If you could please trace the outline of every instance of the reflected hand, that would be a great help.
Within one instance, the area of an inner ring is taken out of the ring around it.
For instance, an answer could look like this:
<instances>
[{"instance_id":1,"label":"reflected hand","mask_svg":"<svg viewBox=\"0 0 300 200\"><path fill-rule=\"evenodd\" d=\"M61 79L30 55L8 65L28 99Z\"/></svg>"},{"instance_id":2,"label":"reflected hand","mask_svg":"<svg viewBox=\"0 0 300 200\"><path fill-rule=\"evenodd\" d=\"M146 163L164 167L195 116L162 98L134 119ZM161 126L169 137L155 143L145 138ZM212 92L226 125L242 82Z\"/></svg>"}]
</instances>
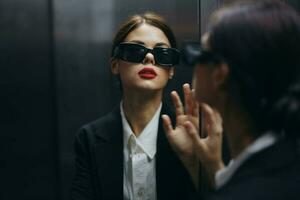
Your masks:
<instances>
[{"instance_id":1,"label":"reflected hand","mask_svg":"<svg viewBox=\"0 0 300 200\"><path fill-rule=\"evenodd\" d=\"M224 164L222 160L222 131L223 133L222 119L219 113L208 105L202 102L200 105L205 120L204 124L204 128L207 135L205 138L201 138L198 133L198 128L194 124L187 120L184 125L188 133L191 137L193 142L193 146L198 159L200 160L206 171L210 180L209 180L211 184L214 184L214 176L217 171L224 168Z\"/></svg>"},{"instance_id":2,"label":"reflected hand","mask_svg":"<svg viewBox=\"0 0 300 200\"><path fill-rule=\"evenodd\" d=\"M170 118L166 115L162 115L164 128L168 139L172 147L179 157L187 169L193 179L196 188L198 184L198 172L199 159L205 169L212 185L214 181L214 175L216 172L224 167L222 159L222 134L223 130L222 123L222 119L219 113L203 102L200 105L204 119L204 130L207 136L204 138L200 138L199 133L199 103L197 103L191 90L189 84L184 84L183 86L185 105L185 109L178 95L174 90L171 94L172 100L176 109L176 124L174 129L172 126Z\"/></svg>"}]
</instances>

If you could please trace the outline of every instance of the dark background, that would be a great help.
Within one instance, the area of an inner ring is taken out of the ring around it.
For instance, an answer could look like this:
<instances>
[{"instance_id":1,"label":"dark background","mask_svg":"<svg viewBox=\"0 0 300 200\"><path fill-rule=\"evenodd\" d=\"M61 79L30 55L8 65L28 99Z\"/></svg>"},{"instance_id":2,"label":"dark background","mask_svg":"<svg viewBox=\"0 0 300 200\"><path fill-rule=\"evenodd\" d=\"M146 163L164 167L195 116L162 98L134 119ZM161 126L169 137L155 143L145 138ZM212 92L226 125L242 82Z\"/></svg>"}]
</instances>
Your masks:
<instances>
[{"instance_id":1,"label":"dark background","mask_svg":"<svg viewBox=\"0 0 300 200\"><path fill-rule=\"evenodd\" d=\"M34 199L45 200L68 200L70 185L74 171L73 166L73 139L80 126L103 115L112 109L119 102L119 93L113 77L110 73L108 61L112 38L118 27L128 16L150 10L164 16L172 27L178 39L179 43L185 40L199 40L200 33L205 31L207 19L211 12L225 2L224 0L164 0L160 1L146 0L0 0L0 95L1 103L0 111L1 115L0 140L0 200ZM183 82L190 82L192 73L191 69L179 66L173 81L168 85L167 92L173 89L179 89ZM300 4L299 0L288 1L299 9Z\"/></svg>"}]
</instances>

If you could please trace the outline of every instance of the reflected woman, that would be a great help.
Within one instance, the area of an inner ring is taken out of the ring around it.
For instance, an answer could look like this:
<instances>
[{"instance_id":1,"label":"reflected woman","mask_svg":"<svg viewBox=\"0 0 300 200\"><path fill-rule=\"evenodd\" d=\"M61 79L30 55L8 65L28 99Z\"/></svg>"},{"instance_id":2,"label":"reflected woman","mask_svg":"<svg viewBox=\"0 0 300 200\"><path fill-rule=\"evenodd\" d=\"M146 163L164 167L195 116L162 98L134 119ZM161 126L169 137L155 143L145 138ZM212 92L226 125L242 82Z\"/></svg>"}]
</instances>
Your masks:
<instances>
[{"instance_id":1,"label":"reflected woman","mask_svg":"<svg viewBox=\"0 0 300 200\"><path fill-rule=\"evenodd\" d=\"M190 147L204 166L211 176L216 191L208 198L218 200L241 199L246 200L250 199L263 200L299 199L300 193L300 153L299 148L300 126L300 44L300 14L282 1L272 0L260 0L258 1L241 1L217 11L212 18L210 29L202 41L201 54L197 57L194 76L195 95L205 114L207 138L200 138L196 127L192 121L185 122L185 130L171 127L167 116L163 116L169 139L173 146L180 149L183 144L178 143L175 136L184 135L194 142ZM221 158L221 138L223 126L226 131L232 158L231 162L224 168Z\"/></svg>"},{"instance_id":2,"label":"reflected woman","mask_svg":"<svg viewBox=\"0 0 300 200\"><path fill-rule=\"evenodd\" d=\"M173 79L174 67L179 61L179 52L176 48L176 42L173 32L161 17L155 14L147 13L143 15L135 15L122 25L117 33L113 42L111 58L111 70L113 74L119 76L122 86L123 95L121 103L111 112L105 116L84 126L77 136L75 144L76 162L76 172L72 188L72 199L97 199L102 200L125 199L187 199L192 183L185 169L169 145L165 135L160 117L162 112L173 117L172 111L162 101L163 90L169 79Z\"/></svg>"}]
</instances>

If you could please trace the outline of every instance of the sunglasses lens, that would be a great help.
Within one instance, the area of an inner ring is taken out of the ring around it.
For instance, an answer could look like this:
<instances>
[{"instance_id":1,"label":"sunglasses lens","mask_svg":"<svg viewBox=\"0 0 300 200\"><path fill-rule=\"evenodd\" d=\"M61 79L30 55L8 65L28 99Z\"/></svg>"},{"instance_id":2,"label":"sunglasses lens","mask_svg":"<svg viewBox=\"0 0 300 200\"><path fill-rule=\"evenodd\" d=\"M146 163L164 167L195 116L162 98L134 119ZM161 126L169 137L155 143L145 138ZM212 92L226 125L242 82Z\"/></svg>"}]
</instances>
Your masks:
<instances>
[{"instance_id":1,"label":"sunglasses lens","mask_svg":"<svg viewBox=\"0 0 300 200\"><path fill-rule=\"evenodd\" d=\"M115 56L122 59L123 60L131 62L139 63L140 61L141 63L144 58L146 53L146 49L142 45L136 44L123 43L118 46L117 51Z\"/></svg>"},{"instance_id":2,"label":"sunglasses lens","mask_svg":"<svg viewBox=\"0 0 300 200\"><path fill-rule=\"evenodd\" d=\"M188 65L193 66L197 63L208 64L208 63L212 63L212 64L220 62L223 59L220 56L212 52L203 49L199 42L186 42L183 46L182 52L183 52L182 60Z\"/></svg>"},{"instance_id":3,"label":"sunglasses lens","mask_svg":"<svg viewBox=\"0 0 300 200\"><path fill-rule=\"evenodd\" d=\"M175 65L179 63L180 54L178 50L171 48L167 48L158 47L154 48L155 59L158 64L164 66L171 66Z\"/></svg>"},{"instance_id":4,"label":"sunglasses lens","mask_svg":"<svg viewBox=\"0 0 300 200\"><path fill-rule=\"evenodd\" d=\"M183 56L182 58L184 62L188 65L195 65L201 55L201 47L199 42L188 42L183 45L182 53L183 51Z\"/></svg>"},{"instance_id":5,"label":"sunglasses lens","mask_svg":"<svg viewBox=\"0 0 300 200\"><path fill-rule=\"evenodd\" d=\"M126 61L137 63L139 63L143 61L147 53L149 52L153 54L156 63L163 66L172 66L178 64L180 59L180 54L178 50L176 49L170 48L156 47L152 50L145 47L143 45L130 43L120 43L116 48L113 55L115 58L119 58Z\"/></svg>"}]
</instances>

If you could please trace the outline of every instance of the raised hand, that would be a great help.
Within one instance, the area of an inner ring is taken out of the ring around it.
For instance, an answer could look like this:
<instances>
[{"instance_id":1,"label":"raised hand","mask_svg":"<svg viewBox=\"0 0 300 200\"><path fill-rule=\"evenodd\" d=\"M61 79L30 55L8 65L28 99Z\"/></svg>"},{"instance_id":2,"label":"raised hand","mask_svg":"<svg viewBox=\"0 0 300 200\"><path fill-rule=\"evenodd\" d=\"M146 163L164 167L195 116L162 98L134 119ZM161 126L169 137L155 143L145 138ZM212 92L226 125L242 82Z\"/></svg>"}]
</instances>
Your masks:
<instances>
[{"instance_id":1,"label":"raised hand","mask_svg":"<svg viewBox=\"0 0 300 200\"><path fill-rule=\"evenodd\" d=\"M177 153L179 157L191 157L195 156L195 151L194 151L192 138L188 134L186 129L184 126L186 121L190 121L197 130L199 126L199 108L198 104L194 98L191 90L189 84L184 84L183 87L185 104L185 108L181 101L179 96L175 90L171 94L172 100L175 107L176 113L176 124L174 129L173 129L171 121L168 115L162 115L164 128L168 139L175 152Z\"/></svg>"},{"instance_id":2,"label":"raised hand","mask_svg":"<svg viewBox=\"0 0 300 200\"><path fill-rule=\"evenodd\" d=\"M194 124L187 120L184 125L188 133L191 137L193 142L193 147L196 154L201 163L204 167L212 185L214 181L214 176L216 172L224 167L222 159L222 134L223 130L222 123L222 119L219 113L208 105L202 102L200 105L202 112L204 120L205 118L204 126L204 130L207 136L204 138L199 137L198 128Z\"/></svg>"},{"instance_id":3,"label":"raised hand","mask_svg":"<svg viewBox=\"0 0 300 200\"><path fill-rule=\"evenodd\" d=\"M197 129L199 126L199 108L198 104L194 98L193 93L190 88L189 84L184 84L183 87L185 104L184 108L177 92L173 91L171 94L172 100L176 110L176 124L174 129L168 115L162 115L164 128L169 142L174 150L177 154L192 178L193 181L196 188L198 187L198 175L199 163L194 147L194 143L192 137L188 133L185 127L186 122L192 123L194 128Z\"/></svg>"}]
</instances>

